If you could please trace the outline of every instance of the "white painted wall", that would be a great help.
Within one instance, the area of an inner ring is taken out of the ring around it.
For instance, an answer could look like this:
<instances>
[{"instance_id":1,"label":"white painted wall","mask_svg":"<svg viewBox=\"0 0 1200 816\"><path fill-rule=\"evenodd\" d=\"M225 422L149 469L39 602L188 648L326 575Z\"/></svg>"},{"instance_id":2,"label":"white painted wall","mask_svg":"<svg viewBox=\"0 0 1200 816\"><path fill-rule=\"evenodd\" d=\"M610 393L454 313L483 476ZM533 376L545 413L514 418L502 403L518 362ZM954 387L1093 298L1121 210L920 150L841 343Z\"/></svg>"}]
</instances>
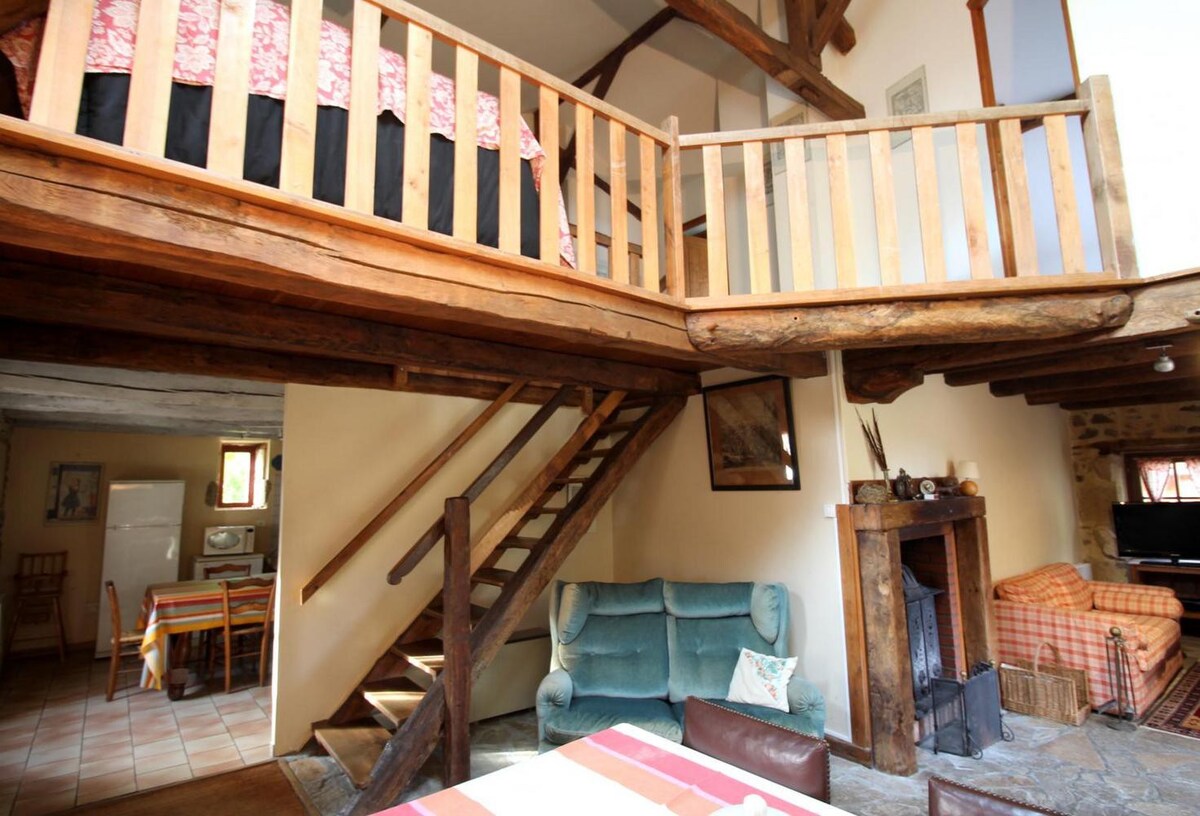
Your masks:
<instances>
[{"instance_id":1,"label":"white painted wall","mask_svg":"<svg viewBox=\"0 0 1200 816\"><path fill-rule=\"evenodd\" d=\"M1200 131L1200 107L1196 103L1196 81L1200 73L1200 52L1195 45L1200 28L1200 5L1172 0L1146 0L1137 4L1136 12L1123 0L1068 0L1080 75L1107 74L1111 80L1141 276L1150 276L1200 265L1200 234L1195 227L1195 207L1188 198L1200 184L1200 165L1195 156L1195 134Z\"/></svg>"},{"instance_id":2,"label":"white painted wall","mask_svg":"<svg viewBox=\"0 0 1200 816\"><path fill-rule=\"evenodd\" d=\"M467 424L486 404L477 400L366 390L289 385L285 393L284 431L287 441L278 601L274 741L277 754L299 749L310 736L310 723L327 718L351 692L373 662L441 587L442 555L440 545L397 587L386 583L386 572L441 513L445 497L459 495L535 411L535 406L508 405L341 571L306 604L300 605L300 589L375 513ZM472 525L476 533L505 506L563 442L582 418L578 410L562 409L473 506ZM560 572L566 578L607 580L612 578L611 513L605 509ZM547 626L545 599L536 604L521 626ZM528 703L532 707L538 678L522 674ZM495 591L482 586L475 598Z\"/></svg>"}]
</instances>

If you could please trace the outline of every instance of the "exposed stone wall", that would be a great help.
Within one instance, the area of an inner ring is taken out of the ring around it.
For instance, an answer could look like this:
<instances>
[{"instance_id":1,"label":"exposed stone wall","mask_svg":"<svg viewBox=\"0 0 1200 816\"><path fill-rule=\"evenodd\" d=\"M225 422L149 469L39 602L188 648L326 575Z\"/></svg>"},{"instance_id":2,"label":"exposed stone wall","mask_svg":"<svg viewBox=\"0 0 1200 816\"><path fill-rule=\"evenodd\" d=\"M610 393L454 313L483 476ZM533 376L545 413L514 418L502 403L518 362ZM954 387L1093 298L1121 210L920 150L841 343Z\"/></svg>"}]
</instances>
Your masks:
<instances>
[{"instance_id":1,"label":"exposed stone wall","mask_svg":"<svg viewBox=\"0 0 1200 816\"><path fill-rule=\"evenodd\" d=\"M1104 453L1096 446L1100 443L1160 443L1164 441L1177 441L1183 445L1200 443L1200 401L1159 405L1137 406L1072 412L1069 420L1071 433L1075 486L1081 540L1086 560L1092 563L1096 580L1125 581L1127 576L1123 565L1116 561L1116 542L1111 520L1111 503L1125 499L1123 456L1118 453Z\"/></svg>"}]
</instances>

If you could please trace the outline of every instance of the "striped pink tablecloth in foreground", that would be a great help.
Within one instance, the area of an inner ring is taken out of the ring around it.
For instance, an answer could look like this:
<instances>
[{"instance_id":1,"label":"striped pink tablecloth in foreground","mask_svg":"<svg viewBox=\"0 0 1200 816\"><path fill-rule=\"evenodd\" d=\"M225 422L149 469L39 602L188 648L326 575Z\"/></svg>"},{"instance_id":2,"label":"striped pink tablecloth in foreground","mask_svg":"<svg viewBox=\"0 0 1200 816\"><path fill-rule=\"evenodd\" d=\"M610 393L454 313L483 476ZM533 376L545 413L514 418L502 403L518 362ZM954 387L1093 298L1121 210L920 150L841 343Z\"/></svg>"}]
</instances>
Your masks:
<instances>
[{"instance_id":1,"label":"striped pink tablecloth in foreground","mask_svg":"<svg viewBox=\"0 0 1200 816\"><path fill-rule=\"evenodd\" d=\"M846 812L629 725L620 725L496 772L381 812L387 816L488 816L603 813L624 816L673 813L682 816L705 816L733 804L740 804L748 794L761 795L772 809L796 816L839 816Z\"/></svg>"}]
</instances>

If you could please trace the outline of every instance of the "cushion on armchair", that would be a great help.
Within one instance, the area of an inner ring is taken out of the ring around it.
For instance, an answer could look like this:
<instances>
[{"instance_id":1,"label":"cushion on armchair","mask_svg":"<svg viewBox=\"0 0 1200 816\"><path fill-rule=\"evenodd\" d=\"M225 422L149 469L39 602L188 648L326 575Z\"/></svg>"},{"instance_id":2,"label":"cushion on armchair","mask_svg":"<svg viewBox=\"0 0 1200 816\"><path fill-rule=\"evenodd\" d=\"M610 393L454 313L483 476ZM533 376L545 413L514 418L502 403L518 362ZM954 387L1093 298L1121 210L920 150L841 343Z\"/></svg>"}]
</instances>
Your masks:
<instances>
[{"instance_id":1,"label":"cushion on armchair","mask_svg":"<svg viewBox=\"0 0 1200 816\"><path fill-rule=\"evenodd\" d=\"M1080 611L1093 609L1093 593L1089 584L1072 565L1058 562L1028 573L1001 581L996 584L996 592L1001 599L1021 603L1039 604Z\"/></svg>"}]
</instances>

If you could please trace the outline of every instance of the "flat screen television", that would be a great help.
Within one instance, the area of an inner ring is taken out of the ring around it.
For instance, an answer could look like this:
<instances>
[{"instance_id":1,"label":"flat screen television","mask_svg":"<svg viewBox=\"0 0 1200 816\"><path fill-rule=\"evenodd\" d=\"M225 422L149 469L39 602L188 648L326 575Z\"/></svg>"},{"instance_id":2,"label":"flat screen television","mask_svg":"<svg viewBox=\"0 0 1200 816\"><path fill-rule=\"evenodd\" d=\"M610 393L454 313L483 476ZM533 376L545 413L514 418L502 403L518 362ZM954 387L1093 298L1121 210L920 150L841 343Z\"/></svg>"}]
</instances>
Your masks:
<instances>
[{"instance_id":1,"label":"flat screen television","mask_svg":"<svg viewBox=\"0 0 1200 816\"><path fill-rule=\"evenodd\" d=\"M1119 556L1123 558L1145 559L1178 562L1200 562L1200 502L1163 502L1159 503L1145 503L1113 504L1112 509Z\"/></svg>"}]
</instances>

